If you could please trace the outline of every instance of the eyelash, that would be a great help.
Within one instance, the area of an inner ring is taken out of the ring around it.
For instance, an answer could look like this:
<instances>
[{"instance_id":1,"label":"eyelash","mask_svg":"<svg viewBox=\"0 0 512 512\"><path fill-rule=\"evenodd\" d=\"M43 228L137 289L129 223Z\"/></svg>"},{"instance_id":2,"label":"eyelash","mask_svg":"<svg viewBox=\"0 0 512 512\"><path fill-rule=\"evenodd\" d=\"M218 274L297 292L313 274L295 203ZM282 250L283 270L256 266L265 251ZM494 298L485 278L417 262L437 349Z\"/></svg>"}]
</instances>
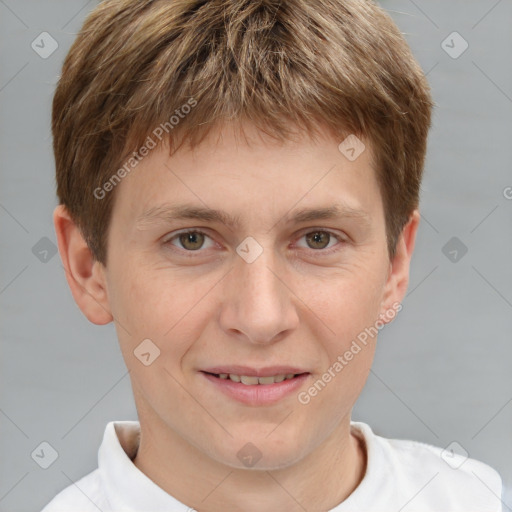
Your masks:
<instances>
[{"instance_id":1,"label":"eyelash","mask_svg":"<svg viewBox=\"0 0 512 512\"><path fill-rule=\"evenodd\" d=\"M309 249L321 256L326 256L342 250L337 246L341 244L343 245L347 243L347 240L343 238L339 235L329 230L316 228L318 229L312 229L302 234L299 238L299 240L309 234L318 233L326 233L337 239L340 244L338 244L328 249ZM164 245L170 245L175 250L181 253L186 253L185 257L195 258L203 251L202 248L195 251L178 248L170 243L174 240L177 239L182 235L192 233L201 234L208 238L213 239L206 232L199 229L188 229L177 233L170 238L164 240Z\"/></svg>"}]
</instances>

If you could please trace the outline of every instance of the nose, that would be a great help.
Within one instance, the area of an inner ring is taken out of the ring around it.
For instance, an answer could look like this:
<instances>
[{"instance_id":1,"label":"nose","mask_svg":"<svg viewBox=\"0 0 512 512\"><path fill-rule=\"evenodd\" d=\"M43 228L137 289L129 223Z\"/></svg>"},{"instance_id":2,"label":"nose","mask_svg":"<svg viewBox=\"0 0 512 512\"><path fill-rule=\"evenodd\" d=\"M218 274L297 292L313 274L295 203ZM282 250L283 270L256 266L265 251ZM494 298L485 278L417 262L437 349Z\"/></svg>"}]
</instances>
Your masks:
<instances>
[{"instance_id":1,"label":"nose","mask_svg":"<svg viewBox=\"0 0 512 512\"><path fill-rule=\"evenodd\" d=\"M241 340L254 344L269 344L277 341L290 334L298 325L299 319L296 306L296 299L292 291L293 287L290 281L290 275L271 249L264 248L263 252L253 261L249 263L241 257L236 256L233 269L228 275L224 283L223 298L220 315L221 328L230 336L236 336Z\"/></svg>"}]
</instances>

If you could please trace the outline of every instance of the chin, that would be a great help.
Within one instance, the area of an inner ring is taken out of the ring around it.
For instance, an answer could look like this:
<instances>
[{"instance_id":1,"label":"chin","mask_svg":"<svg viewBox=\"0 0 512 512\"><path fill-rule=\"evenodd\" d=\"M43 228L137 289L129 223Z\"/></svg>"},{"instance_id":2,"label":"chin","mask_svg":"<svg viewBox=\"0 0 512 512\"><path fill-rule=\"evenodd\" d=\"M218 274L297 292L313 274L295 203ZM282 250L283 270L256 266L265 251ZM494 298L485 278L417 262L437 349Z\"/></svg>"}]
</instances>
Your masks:
<instances>
[{"instance_id":1,"label":"chin","mask_svg":"<svg viewBox=\"0 0 512 512\"><path fill-rule=\"evenodd\" d=\"M237 436L226 445L222 447L218 453L217 460L234 469L265 470L277 470L286 468L296 463L306 455L304 452L304 442L289 436L285 439L285 437L270 439L274 434L257 437L249 435L243 436Z\"/></svg>"}]
</instances>

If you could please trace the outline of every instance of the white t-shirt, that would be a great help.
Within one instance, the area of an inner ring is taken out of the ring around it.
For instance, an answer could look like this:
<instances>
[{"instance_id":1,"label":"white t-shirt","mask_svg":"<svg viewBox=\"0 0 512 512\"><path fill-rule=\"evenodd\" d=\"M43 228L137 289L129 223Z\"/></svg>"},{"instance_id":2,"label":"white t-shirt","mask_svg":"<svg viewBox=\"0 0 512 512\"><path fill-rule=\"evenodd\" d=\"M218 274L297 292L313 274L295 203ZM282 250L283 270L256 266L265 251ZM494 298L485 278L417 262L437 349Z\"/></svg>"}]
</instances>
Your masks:
<instances>
[{"instance_id":1,"label":"white t-shirt","mask_svg":"<svg viewBox=\"0 0 512 512\"><path fill-rule=\"evenodd\" d=\"M493 512L502 512L502 483L500 475L491 467L479 461L420 442L388 439L375 435L367 424L360 422L351 422L351 431L364 441L367 452L367 468L363 479L357 488L344 502L333 508L330 512ZM138 447L140 425L138 421L117 421L107 423L102 443L98 452L98 468L63 490L44 508L42 512L176 512L189 512L193 509L180 502L158 486L132 463Z\"/></svg>"}]
</instances>

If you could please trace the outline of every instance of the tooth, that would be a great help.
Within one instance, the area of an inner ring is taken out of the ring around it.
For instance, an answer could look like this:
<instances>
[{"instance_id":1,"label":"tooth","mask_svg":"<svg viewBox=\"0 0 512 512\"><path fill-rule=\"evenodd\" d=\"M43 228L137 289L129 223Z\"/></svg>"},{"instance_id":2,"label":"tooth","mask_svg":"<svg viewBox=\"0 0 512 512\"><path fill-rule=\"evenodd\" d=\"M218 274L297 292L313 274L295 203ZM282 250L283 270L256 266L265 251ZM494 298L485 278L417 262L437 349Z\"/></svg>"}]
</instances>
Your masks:
<instances>
[{"instance_id":1,"label":"tooth","mask_svg":"<svg viewBox=\"0 0 512 512\"><path fill-rule=\"evenodd\" d=\"M271 376L267 376L269 377L260 377L258 378L259 382L259 384L267 385L268 384L272 384L275 382L277 382L277 377Z\"/></svg>"},{"instance_id":2,"label":"tooth","mask_svg":"<svg viewBox=\"0 0 512 512\"><path fill-rule=\"evenodd\" d=\"M241 376L240 379L243 384L250 385L254 385L259 383L259 381L258 377L250 376Z\"/></svg>"},{"instance_id":3,"label":"tooth","mask_svg":"<svg viewBox=\"0 0 512 512\"><path fill-rule=\"evenodd\" d=\"M291 373L289 374L281 374L273 376L262 377L250 376L241 376L234 374L218 374L218 377L222 379L229 379L234 382L240 383L240 382L246 385L256 385L260 384L264 385L268 385L281 382L285 380L292 379L296 374Z\"/></svg>"}]
</instances>

